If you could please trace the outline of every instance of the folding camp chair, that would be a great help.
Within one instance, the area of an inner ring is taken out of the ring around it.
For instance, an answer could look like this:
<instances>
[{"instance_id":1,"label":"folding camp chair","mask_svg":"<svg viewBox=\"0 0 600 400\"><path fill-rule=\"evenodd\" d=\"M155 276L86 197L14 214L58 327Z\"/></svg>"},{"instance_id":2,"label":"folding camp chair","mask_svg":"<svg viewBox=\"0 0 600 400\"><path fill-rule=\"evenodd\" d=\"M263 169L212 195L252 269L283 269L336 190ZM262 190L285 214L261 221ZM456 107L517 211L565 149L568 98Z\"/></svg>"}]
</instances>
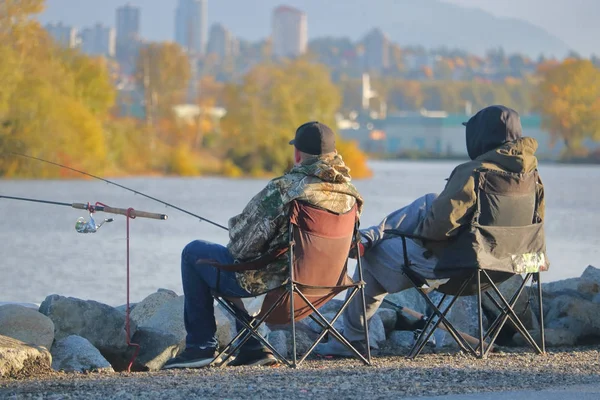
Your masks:
<instances>
[{"instance_id":1,"label":"folding camp chair","mask_svg":"<svg viewBox=\"0 0 600 400\"><path fill-rule=\"evenodd\" d=\"M401 236L404 254L403 271L433 311L409 353L408 358L414 358L422 351L432 334L441 324L462 350L479 358L487 356L505 323L509 321L535 351L541 354L545 352L542 296L540 272L547 270L549 265L546 255L543 222L537 213L542 194L538 194L539 177L537 171L525 174L508 173L488 170L478 172L475 183L477 198L474 215L470 224L453 239L450 244L444 247L433 270L429 271L419 268L410 262L407 251L406 240L426 242L431 240L395 230L386 230L388 234ZM477 294L478 312L478 337L474 346L449 322L447 315L459 297ZM537 282L537 304L540 323L540 345L535 341L513 308L529 280ZM512 295L505 298L499 290L498 285L516 274L525 274L522 283ZM485 331L483 325L482 298L484 294L500 312ZM436 305L427 294L434 290L441 293L442 297ZM444 304L448 296L452 297Z\"/></svg>"},{"instance_id":2,"label":"folding camp chair","mask_svg":"<svg viewBox=\"0 0 600 400\"><path fill-rule=\"evenodd\" d=\"M226 298L217 291L212 293L216 299L243 327L228 345L223 348L216 359L222 358L223 364L233 354L252 336L268 347L281 362L294 368L304 361L326 334L330 334L342 343L367 365L371 362L367 329L365 333L367 354L363 355L343 337L333 325L356 294L360 293L363 306L363 318L366 318L364 287L361 260L357 256L358 282L354 282L347 274L348 255L352 244L358 245L360 239L358 233L359 220L356 205L348 213L338 214L303 202L293 201L290 208L289 231L289 245L285 248L265 256L248 264L214 265L221 270L249 271L263 268L281 257L288 257L289 277L281 286L266 292L261 310L256 316L251 317L234 303L234 299ZM291 361L278 351L259 333L258 329L263 323L282 324L291 324L292 342ZM296 352L296 322L310 316L323 330L306 352L298 358ZM317 309L345 290L350 290L349 295L333 319L327 320Z\"/></svg>"}]
</instances>

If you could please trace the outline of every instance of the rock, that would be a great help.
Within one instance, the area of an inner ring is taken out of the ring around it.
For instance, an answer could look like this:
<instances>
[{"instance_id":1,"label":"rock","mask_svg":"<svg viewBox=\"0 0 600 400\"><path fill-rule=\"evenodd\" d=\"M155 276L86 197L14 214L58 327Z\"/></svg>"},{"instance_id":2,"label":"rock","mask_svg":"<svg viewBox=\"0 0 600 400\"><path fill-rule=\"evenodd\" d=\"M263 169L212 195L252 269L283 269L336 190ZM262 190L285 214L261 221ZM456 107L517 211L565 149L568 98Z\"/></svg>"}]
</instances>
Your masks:
<instances>
[{"instance_id":1,"label":"rock","mask_svg":"<svg viewBox=\"0 0 600 400\"><path fill-rule=\"evenodd\" d=\"M585 297L590 300L594 298L600 291L600 269L594 267L589 265L584 271L580 278L577 288L578 292L582 294Z\"/></svg>"},{"instance_id":2,"label":"rock","mask_svg":"<svg viewBox=\"0 0 600 400\"><path fill-rule=\"evenodd\" d=\"M102 354L114 367L122 361L122 357L128 347L125 326L125 315L112 307L95 301L86 301L74 298L69 298L57 295L51 295L46 298L40 307L40 312L47 316L53 321L55 329L55 339L60 340L71 335L77 335L85 338L102 353ZM134 323L131 327L131 334L135 331Z\"/></svg>"},{"instance_id":3,"label":"rock","mask_svg":"<svg viewBox=\"0 0 600 400\"><path fill-rule=\"evenodd\" d=\"M292 341L291 330L277 330L275 331L271 331L267 336L267 340L273 347L285 357L291 357ZM312 344L314 341L306 332L300 331L296 331L296 354L299 356L303 356Z\"/></svg>"},{"instance_id":4,"label":"rock","mask_svg":"<svg viewBox=\"0 0 600 400\"><path fill-rule=\"evenodd\" d=\"M537 306L537 297L533 300L534 295L525 287L514 305L513 309L527 330L539 329L539 323L537 318L532 309ZM505 300L509 302L511 298L516 292L523 281L522 275L515 275L497 286ZM482 298L482 305L487 317L492 321L500 314L500 310L495 305L485 294ZM518 330L508 318L500 334L499 339L503 336L510 340ZM491 289L487 292L502 306L504 305L500 300L499 296Z\"/></svg>"},{"instance_id":5,"label":"rock","mask_svg":"<svg viewBox=\"0 0 600 400\"><path fill-rule=\"evenodd\" d=\"M45 347L29 345L19 340L0 335L0 377L4 377L8 378L18 376L34 374L40 372L51 371L52 358L50 353Z\"/></svg>"},{"instance_id":6,"label":"rock","mask_svg":"<svg viewBox=\"0 0 600 400\"><path fill-rule=\"evenodd\" d=\"M68 372L84 372L93 371L114 372L112 366L88 340L82 337L75 335L71 335L60 340L55 343L51 350L52 358L52 368L56 370Z\"/></svg>"},{"instance_id":7,"label":"rock","mask_svg":"<svg viewBox=\"0 0 600 400\"><path fill-rule=\"evenodd\" d=\"M0 306L9 305L17 305L29 308L35 309L36 311L38 310L40 305L38 304L33 303L17 302L0 302Z\"/></svg>"},{"instance_id":8,"label":"rock","mask_svg":"<svg viewBox=\"0 0 600 400\"><path fill-rule=\"evenodd\" d=\"M385 331L389 332L393 331L396 325L397 319L397 313L395 310L387 308L378 309L376 314L381 318Z\"/></svg>"},{"instance_id":9,"label":"rock","mask_svg":"<svg viewBox=\"0 0 600 400\"><path fill-rule=\"evenodd\" d=\"M394 331L389 334L388 341L394 348L401 348L406 349L406 348L410 349L414 345L415 339L413 331Z\"/></svg>"},{"instance_id":10,"label":"rock","mask_svg":"<svg viewBox=\"0 0 600 400\"><path fill-rule=\"evenodd\" d=\"M54 324L51 319L34 309L16 304L0 306L0 335L8 336L26 343L44 347L50 349L54 340Z\"/></svg>"},{"instance_id":11,"label":"rock","mask_svg":"<svg viewBox=\"0 0 600 400\"><path fill-rule=\"evenodd\" d=\"M267 338L268 342L282 355L287 358L289 352L288 349L288 341L291 336L290 332L283 330L276 330L270 332Z\"/></svg>"},{"instance_id":12,"label":"rock","mask_svg":"<svg viewBox=\"0 0 600 400\"><path fill-rule=\"evenodd\" d=\"M139 353L134 362L131 370L138 371L158 371L170 359L174 357L185 348L185 336L183 337L160 330L158 330L148 327L140 327L136 332L131 342L138 344L140 347ZM129 357L133 356L133 349L129 351Z\"/></svg>"},{"instance_id":13,"label":"rock","mask_svg":"<svg viewBox=\"0 0 600 400\"><path fill-rule=\"evenodd\" d=\"M142 326L166 303L178 297L176 293L170 290L164 289L159 289L158 291L148 296L143 300L141 302L137 303L134 309L130 311L130 317L138 326Z\"/></svg>"},{"instance_id":14,"label":"rock","mask_svg":"<svg viewBox=\"0 0 600 400\"><path fill-rule=\"evenodd\" d=\"M381 318L378 314L374 314L369 321L369 337L370 347L375 349L379 348L378 343L386 340L385 329ZM334 324L334 328L335 328L343 334L343 315L338 318ZM322 328L315 322L311 320L308 323L313 332L320 333ZM324 314L324 317L330 320L336 315L332 313Z\"/></svg>"},{"instance_id":15,"label":"rock","mask_svg":"<svg viewBox=\"0 0 600 400\"><path fill-rule=\"evenodd\" d=\"M555 281L546 283L542 283L543 296L548 296L555 297L565 291L576 291L579 284L580 278L576 277L577 278L572 278ZM543 274L541 274L541 275L543 279Z\"/></svg>"},{"instance_id":16,"label":"rock","mask_svg":"<svg viewBox=\"0 0 600 400\"><path fill-rule=\"evenodd\" d=\"M321 314L330 313L337 313L343 305L344 301L337 299L332 299L320 308L318 309ZM359 298L360 294L356 294L352 301L360 301Z\"/></svg>"},{"instance_id":17,"label":"rock","mask_svg":"<svg viewBox=\"0 0 600 400\"><path fill-rule=\"evenodd\" d=\"M402 307L406 307L411 309L422 314L425 314L428 308L427 304L420 293L414 288L410 288L397 293L388 294L384 299ZM397 310L397 308L383 301L381 308L389 308Z\"/></svg>"},{"instance_id":18,"label":"rock","mask_svg":"<svg viewBox=\"0 0 600 400\"><path fill-rule=\"evenodd\" d=\"M458 331L468 334L472 336L478 337L479 326L478 321L478 313L477 296L462 296L457 300L448 314L447 318ZM458 348L457 344L450 334L438 327L434 335L436 343L436 347L447 347ZM441 298L441 293L435 292L430 295L436 305ZM483 315L483 324L484 330L488 325L487 316ZM446 305L451 299L449 295L445 301Z\"/></svg>"},{"instance_id":19,"label":"rock","mask_svg":"<svg viewBox=\"0 0 600 400\"><path fill-rule=\"evenodd\" d=\"M561 328L569 329L578 339L588 336L596 336L600 335L600 321L597 316L600 315L600 305L587 300L571 296L562 295L554 299L551 304L545 323L546 327Z\"/></svg>"},{"instance_id":20,"label":"rock","mask_svg":"<svg viewBox=\"0 0 600 400\"><path fill-rule=\"evenodd\" d=\"M574 346L577 341L576 335L566 329L545 329L545 341L546 347ZM529 344L520 333L516 333L513 338L513 341L520 346L528 346ZM540 330L531 330L529 332L538 345L540 345Z\"/></svg>"}]
</instances>

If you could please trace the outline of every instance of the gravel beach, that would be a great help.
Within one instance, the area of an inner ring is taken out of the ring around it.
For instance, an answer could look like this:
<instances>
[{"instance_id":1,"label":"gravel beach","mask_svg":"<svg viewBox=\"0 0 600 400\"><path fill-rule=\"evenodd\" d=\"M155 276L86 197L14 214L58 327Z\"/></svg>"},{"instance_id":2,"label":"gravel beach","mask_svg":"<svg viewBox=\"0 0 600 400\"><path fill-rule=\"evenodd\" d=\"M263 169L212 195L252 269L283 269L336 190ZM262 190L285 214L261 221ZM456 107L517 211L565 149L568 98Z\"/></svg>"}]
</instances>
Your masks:
<instances>
[{"instance_id":1,"label":"gravel beach","mask_svg":"<svg viewBox=\"0 0 600 400\"><path fill-rule=\"evenodd\" d=\"M78 374L36 370L31 376L21 376L14 379L0 379L0 398L17 399L67 399L84 398L89 399L212 398L243 399L307 398L378 399L528 389L545 389L554 386L597 383L600 376L600 354L597 347L580 347L550 351L545 355L537 355L527 350L507 350L491 354L488 359L480 360L456 353L425 354L416 360L408 360L400 355L378 355L373 358L373 366L367 367L352 359L323 360L319 359L309 360L296 370L285 367L233 367L134 373L100 373Z\"/></svg>"}]
</instances>

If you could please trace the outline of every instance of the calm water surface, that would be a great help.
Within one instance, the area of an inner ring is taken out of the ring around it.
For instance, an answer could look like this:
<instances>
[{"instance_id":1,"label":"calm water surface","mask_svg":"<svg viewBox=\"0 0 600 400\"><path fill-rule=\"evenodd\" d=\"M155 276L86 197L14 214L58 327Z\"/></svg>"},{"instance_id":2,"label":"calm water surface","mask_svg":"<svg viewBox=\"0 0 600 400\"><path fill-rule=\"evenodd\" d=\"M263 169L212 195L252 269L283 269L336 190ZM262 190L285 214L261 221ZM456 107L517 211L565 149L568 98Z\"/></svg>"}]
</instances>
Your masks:
<instances>
[{"instance_id":1,"label":"calm water surface","mask_svg":"<svg viewBox=\"0 0 600 400\"><path fill-rule=\"evenodd\" d=\"M41 303L46 296L53 293L98 301L113 305L123 304L126 300L126 218L115 215L115 221L104 226L96 234L78 234L73 227L79 216L87 217L85 212L71 208L0 199L0 301ZM182 293L179 271L180 250L191 240L198 238L226 244L227 232L183 213L101 181L40 181L0 180L0 195L37 198L69 203L101 202L113 206L168 214L168 221L137 219L131 221L131 301L138 301L159 288L167 288ZM579 276L588 264L600 266L600 237L597 232L600 221L600 167L542 164L540 169L546 188L547 207L546 226L548 253L552 264L550 271L542 276L547 281ZM133 178L114 181L163 200L224 225L230 216L240 212L249 199L266 184L267 180L211 178ZM424 193L441 191L447 177L456 163L442 162L379 161L371 162L374 178L354 182L366 199L361 225L365 227L379 222L387 213L408 203Z\"/></svg>"}]
</instances>

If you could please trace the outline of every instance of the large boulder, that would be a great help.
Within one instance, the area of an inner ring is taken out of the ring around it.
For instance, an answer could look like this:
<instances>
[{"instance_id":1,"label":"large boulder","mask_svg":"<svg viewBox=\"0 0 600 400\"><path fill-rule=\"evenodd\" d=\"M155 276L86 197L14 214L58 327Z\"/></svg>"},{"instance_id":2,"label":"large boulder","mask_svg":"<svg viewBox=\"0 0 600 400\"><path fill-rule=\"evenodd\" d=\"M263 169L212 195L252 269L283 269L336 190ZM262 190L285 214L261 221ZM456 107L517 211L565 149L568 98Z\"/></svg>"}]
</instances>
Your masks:
<instances>
[{"instance_id":1,"label":"large boulder","mask_svg":"<svg viewBox=\"0 0 600 400\"><path fill-rule=\"evenodd\" d=\"M378 343L385 341L386 337L384 325L381 318L379 314L376 313L369 321L369 342L371 348L379 348ZM343 334L344 321L344 317L342 314L336 321L333 325L335 328ZM314 333L319 333L323 330L315 321L309 320L308 325ZM333 319L335 315L334 313L330 313L322 315L329 320Z\"/></svg>"},{"instance_id":2,"label":"large boulder","mask_svg":"<svg viewBox=\"0 0 600 400\"><path fill-rule=\"evenodd\" d=\"M583 339L588 340L592 338L600 339L600 320L597 318L600 313L600 304L579 297L563 295L556 298L551 302L548 313L544 322L547 328L558 329L566 329L576 336L578 341Z\"/></svg>"},{"instance_id":3,"label":"large boulder","mask_svg":"<svg viewBox=\"0 0 600 400\"><path fill-rule=\"evenodd\" d=\"M112 366L88 340L82 337L75 335L70 335L56 342L52 348L51 352L52 356L52 368L56 370L68 372L86 372L91 371L114 372Z\"/></svg>"},{"instance_id":4,"label":"large boulder","mask_svg":"<svg viewBox=\"0 0 600 400\"><path fill-rule=\"evenodd\" d=\"M527 330L539 329L539 323L537 317L532 310L537 306L537 300L531 301L536 296L537 292L532 294L528 288L524 288L512 309L517 315ZM500 292L506 301L509 302L513 295L516 293L523 281L522 275L515 275L498 285ZM487 317L492 321L496 319L500 312L492 300L485 294L482 298L482 305ZM501 332L498 343L503 336L510 340L518 330L510 320L508 319ZM491 288L488 292L492 297L500 306L504 306L499 297Z\"/></svg>"},{"instance_id":5,"label":"large boulder","mask_svg":"<svg viewBox=\"0 0 600 400\"><path fill-rule=\"evenodd\" d=\"M459 331L478 338L479 325L478 318L478 309L477 296L462 296L456 300L446 317L451 324ZM441 329L441 323L434 335L436 347L445 347L458 348L457 343L449 333ZM430 295L435 304L438 304L442 294L435 292ZM484 330L488 325L488 321L485 315L483 317L483 324ZM451 301L451 295L444 301L444 305Z\"/></svg>"},{"instance_id":6,"label":"large boulder","mask_svg":"<svg viewBox=\"0 0 600 400\"><path fill-rule=\"evenodd\" d=\"M167 361L175 356L185 348L185 337L183 338L174 334L148 327L141 327L136 332L132 340L133 343L139 345L139 353L136 358L132 367L133 371L159 371ZM133 357L133 348L128 354Z\"/></svg>"},{"instance_id":7,"label":"large boulder","mask_svg":"<svg viewBox=\"0 0 600 400\"><path fill-rule=\"evenodd\" d=\"M548 296L555 297L566 292L577 291L580 279L579 277L575 277L552 282L542 283L542 290L544 296ZM541 274L542 278L545 275Z\"/></svg>"},{"instance_id":8,"label":"large boulder","mask_svg":"<svg viewBox=\"0 0 600 400\"><path fill-rule=\"evenodd\" d=\"M414 288L410 288L400 292L388 294L385 298L386 301L383 302L381 306L383 308L390 308L395 310L399 309L395 306L406 307L419 313L425 314L428 308L426 301L418 291L418 290ZM388 303L389 302L393 303L393 305Z\"/></svg>"},{"instance_id":9,"label":"large boulder","mask_svg":"<svg viewBox=\"0 0 600 400\"><path fill-rule=\"evenodd\" d=\"M283 356L288 358L291 356L292 342L292 338L291 331L287 330L277 330L275 331L270 331L267 337L267 341ZM312 344L314 341L305 331L296 331L296 352L298 356L303 356Z\"/></svg>"},{"instance_id":10,"label":"large boulder","mask_svg":"<svg viewBox=\"0 0 600 400\"><path fill-rule=\"evenodd\" d=\"M574 346L577 341L577 337L574 333L567 329L545 329L545 343L546 347L551 347ZM516 333L512 340L519 346L528 346L529 344L520 333ZM540 330L531 330L529 332L537 344L540 345Z\"/></svg>"},{"instance_id":11,"label":"large boulder","mask_svg":"<svg viewBox=\"0 0 600 400\"><path fill-rule=\"evenodd\" d=\"M412 331L394 331L390 333L387 341L393 349L411 349L415 342L415 333Z\"/></svg>"},{"instance_id":12,"label":"large boulder","mask_svg":"<svg viewBox=\"0 0 600 400\"><path fill-rule=\"evenodd\" d=\"M87 301L75 298L69 298L57 295L51 295L46 298L40 307L40 312L47 316L53 321L55 329L55 339L60 340L68 336L75 335L85 338L102 353L105 358L114 366L122 362L122 358L128 347L125 325L125 315L111 306L91 300ZM135 325L131 324L131 333L135 332Z\"/></svg>"},{"instance_id":13,"label":"large boulder","mask_svg":"<svg viewBox=\"0 0 600 400\"><path fill-rule=\"evenodd\" d=\"M145 318L139 326L131 342L141 345L133 369L138 370L146 370L155 371L160 369L167 360L175 356L185 347L186 331L184 321L184 296L179 296L163 302L149 318ZM220 306L215 306L215 317L217 325L217 339L221 347L228 344L236 334L234 319ZM260 332L267 333L266 327ZM136 306L137 311L143 302ZM131 348L129 354L133 355Z\"/></svg>"},{"instance_id":14,"label":"large boulder","mask_svg":"<svg viewBox=\"0 0 600 400\"><path fill-rule=\"evenodd\" d=\"M590 265L584 270L579 280L577 288L578 292L582 294L586 299L592 300L600 291L600 269L594 267Z\"/></svg>"},{"instance_id":15,"label":"large boulder","mask_svg":"<svg viewBox=\"0 0 600 400\"><path fill-rule=\"evenodd\" d=\"M7 336L28 343L39 346L43 346L50 349L54 340L54 325L51 319L34 309L20 305L12 304L0 306L0 335Z\"/></svg>"},{"instance_id":16,"label":"large boulder","mask_svg":"<svg viewBox=\"0 0 600 400\"><path fill-rule=\"evenodd\" d=\"M138 326L143 326L148 320L152 318L157 311L166 303L178 297L176 293L173 291L165 289L158 289L158 291L148 296L143 300L141 302L137 303L134 309L130 311L130 319Z\"/></svg>"},{"instance_id":17,"label":"large boulder","mask_svg":"<svg viewBox=\"0 0 600 400\"><path fill-rule=\"evenodd\" d=\"M27 375L31 375L42 372L51 371L52 358L50 353L45 347L30 345L16 339L0 335L0 377L13 377Z\"/></svg>"}]
</instances>

